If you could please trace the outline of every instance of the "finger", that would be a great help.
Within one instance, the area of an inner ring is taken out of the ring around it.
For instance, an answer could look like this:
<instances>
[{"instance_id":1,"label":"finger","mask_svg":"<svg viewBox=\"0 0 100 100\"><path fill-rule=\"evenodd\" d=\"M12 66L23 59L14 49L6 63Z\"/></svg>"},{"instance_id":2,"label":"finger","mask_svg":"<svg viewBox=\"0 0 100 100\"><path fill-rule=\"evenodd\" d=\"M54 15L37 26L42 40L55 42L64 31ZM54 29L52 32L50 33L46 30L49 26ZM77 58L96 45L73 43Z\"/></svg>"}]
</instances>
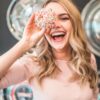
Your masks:
<instances>
[{"instance_id":1,"label":"finger","mask_svg":"<svg viewBox=\"0 0 100 100\"><path fill-rule=\"evenodd\" d=\"M29 19L26 26L25 27L24 31L26 32L24 33L32 33L34 28L34 16L35 18L34 12Z\"/></svg>"},{"instance_id":2,"label":"finger","mask_svg":"<svg viewBox=\"0 0 100 100\"><path fill-rule=\"evenodd\" d=\"M37 39L42 37L46 30L44 27L43 29L42 29L39 31L35 32L32 36L33 39L37 38L35 39Z\"/></svg>"},{"instance_id":3,"label":"finger","mask_svg":"<svg viewBox=\"0 0 100 100\"><path fill-rule=\"evenodd\" d=\"M37 33L41 36L46 32L46 28L42 28L40 32Z\"/></svg>"},{"instance_id":4,"label":"finger","mask_svg":"<svg viewBox=\"0 0 100 100\"><path fill-rule=\"evenodd\" d=\"M49 28L46 28L45 34L49 34L51 30L51 28L47 27Z\"/></svg>"},{"instance_id":5,"label":"finger","mask_svg":"<svg viewBox=\"0 0 100 100\"><path fill-rule=\"evenodd\" d=\"M33 34L31 38L32 38L32 41L34 41L34 45L36 45L40 39L44 36L45 30L45 28L41 29L41 31L37 32L34 34Z\"/></svg>"},{"instance_id":6,"label":"finger","mask_svg":"<svg viewBox=\"0 0 100 100\"><path fill-rule=\"evenodd\" d=\"M27 24L30 26L30 25L34 24L34 22L35 14L33 13L29 19Z\"/></svg>"}]
</instances>

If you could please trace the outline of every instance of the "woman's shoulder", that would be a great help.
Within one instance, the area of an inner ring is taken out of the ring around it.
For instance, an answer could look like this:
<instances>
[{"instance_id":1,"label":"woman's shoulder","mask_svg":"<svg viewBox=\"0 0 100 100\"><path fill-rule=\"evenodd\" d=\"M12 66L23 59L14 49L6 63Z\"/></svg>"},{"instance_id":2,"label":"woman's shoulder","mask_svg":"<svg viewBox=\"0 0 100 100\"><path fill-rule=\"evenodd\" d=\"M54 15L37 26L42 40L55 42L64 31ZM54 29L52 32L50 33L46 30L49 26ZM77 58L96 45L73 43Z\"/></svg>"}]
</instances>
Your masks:
<instances>
[{"instance_id":1,"label":"woman's shoulder","mask_svg":"<svg viewBox=\"0 0 100 100\"><path fill-rule=\"evenodd\" d=\"M32 63L33 63L31 58L29 56L25 55L21 57L16 60L12 65L12 67L22 67L32 65Z\"/></svg>"},{"instance_id":2,"label":"woman's shoulder","mask_svg":"<svg viewBox=\"0 0 100 100\"><path fill-rule=\"evenodd\" d=\"M39 62L37 61L35 56L29 55L25 55L23 56L18 60L20 61L26 65L29 66L35 66L33 67L38 66L39 66Z\"/></svg>"},{"instance_id":3,"label":"woman's shoulder","mask_svg":"<svg viewBox=\"0 0 100 100\"><path fill-rule=\"evenodd\" d=\"M38 63L38 62L35 61L32 57L33 56L28 55L24 55L18 59L17 58L17 62L16 60L14 64L15 66L24 67L24 69L25 69L27 74L33 75L34 74L38 71L40 67Z\"/></svg>"},{"instance_id":4,"label":"woman's shoulder","mask_svg":"<svg viewBox=\"0 0 100 100\"><path fill-rule=\"evenodd\" d=\"M32 60L31 56L27 55L24 55L21 57L16 61L24 63L31 62L32 62Z\"/></svg>"}]
</instances>

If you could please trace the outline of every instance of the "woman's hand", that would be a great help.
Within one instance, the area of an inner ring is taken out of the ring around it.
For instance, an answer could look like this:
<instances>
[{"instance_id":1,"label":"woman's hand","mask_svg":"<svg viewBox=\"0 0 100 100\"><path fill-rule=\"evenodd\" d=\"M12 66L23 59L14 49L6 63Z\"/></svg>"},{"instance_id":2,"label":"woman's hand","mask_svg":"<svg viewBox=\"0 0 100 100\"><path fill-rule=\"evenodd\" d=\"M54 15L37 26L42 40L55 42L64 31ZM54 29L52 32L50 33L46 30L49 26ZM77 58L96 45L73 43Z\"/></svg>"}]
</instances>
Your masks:
<instances>
[{"instance_id":1,"label":"woman's hand","mask_svg":"<svg viewBox=\"0 0 100 100\"><path fill-rule=\"evenodd\" d=\"M9 50L1 56L0 57L0 79L5 76L8 71L8 70L14 62L26 52L40 40L43 36L45 32L45 29L41 29L41 30L36 27L34 21L35 15L33 14L30 18L25 28L22 39L17 43L15 44L17 45L15 45Z\"/></svg>"},{"instance_id":2,"label":"woman's hand","mask_svg":"<svg viewBox=\"0 0 100 100\"><path fill-rule=\"evenodd\" d=\"M22 38L22 42L23 40L26 44L25 43L27 50L36 45L37 42L43 37L46 30L45 28L41 29L41 30L38 28L36 26L34 22L35 16L35 14L31 14L33 15L30 17L28 22L24 30L23 37Z\"/></svg>"}]
</instances>

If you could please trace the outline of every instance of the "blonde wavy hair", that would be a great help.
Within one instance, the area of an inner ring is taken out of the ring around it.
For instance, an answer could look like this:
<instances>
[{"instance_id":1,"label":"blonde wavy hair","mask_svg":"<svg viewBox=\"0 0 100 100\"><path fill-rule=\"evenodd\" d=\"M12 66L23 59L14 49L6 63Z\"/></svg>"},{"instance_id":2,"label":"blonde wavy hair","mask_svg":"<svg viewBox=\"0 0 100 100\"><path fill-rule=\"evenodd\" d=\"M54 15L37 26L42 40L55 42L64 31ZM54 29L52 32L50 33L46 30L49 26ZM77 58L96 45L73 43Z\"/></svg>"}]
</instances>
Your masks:
<instances>
[{"instance_id":1,"label":"blonde wavy hair","mask_svg":"<svg viewBox=\"0 0 100 100\"><path fill-rule=\"evenodd\" d=\"M70 61L73 66L70 66L74 69L75 75L70 79L74 81L76 80L80 80L81 82L81 84L86 84L84 83L88 82L90 83L90 87L94 89L97 87L97 73L95 69L92 67L97 67L95 66L96 65L92 66L91 61L91 53L88 47L87 42L85 35L85 32L82 26L81 18L80 13L76 7L72 2L71 0L48 0L44 3L43 7L44 7L51 2L55 2L60 4L69 14L71 22L73 26L73 31L70 35L69 42L71 49L71 57ZM50 46L45 38L46 37L44 37L35 49L37 52L38 56L33 58L34 61L38 61L41 66L42 66L38 73L34 76L40 81L38 82L41 82L43 78L48 76L52 76L57 68L56 64L55 63L53 55L51 46Z\"/></svg>"}]
</instances>

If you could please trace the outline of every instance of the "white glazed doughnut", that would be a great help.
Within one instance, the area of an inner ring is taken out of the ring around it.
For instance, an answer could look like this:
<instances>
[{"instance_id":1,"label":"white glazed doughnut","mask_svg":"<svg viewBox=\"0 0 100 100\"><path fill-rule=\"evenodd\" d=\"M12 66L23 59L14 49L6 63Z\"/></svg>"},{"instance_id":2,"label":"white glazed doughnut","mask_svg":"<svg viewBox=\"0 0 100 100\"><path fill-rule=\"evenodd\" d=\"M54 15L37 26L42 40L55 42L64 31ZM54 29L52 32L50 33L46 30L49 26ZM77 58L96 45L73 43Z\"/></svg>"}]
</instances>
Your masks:
<instances>
[{"instance_id":1,"label":"white glazed doughnut","mask_svg":"<svg viewBox=\"0 0 100 100\"><path fill-rule=\"evenodd\" d=\"M48 28L46 27L51 27L51 26L55 19L55 15L53 11L52 10L52 9L47 10L43 9L39 11L36 13L35 19L35 23L37 27L41 29L41 28L45 27Z\"/></svg>"}]
</instances>

